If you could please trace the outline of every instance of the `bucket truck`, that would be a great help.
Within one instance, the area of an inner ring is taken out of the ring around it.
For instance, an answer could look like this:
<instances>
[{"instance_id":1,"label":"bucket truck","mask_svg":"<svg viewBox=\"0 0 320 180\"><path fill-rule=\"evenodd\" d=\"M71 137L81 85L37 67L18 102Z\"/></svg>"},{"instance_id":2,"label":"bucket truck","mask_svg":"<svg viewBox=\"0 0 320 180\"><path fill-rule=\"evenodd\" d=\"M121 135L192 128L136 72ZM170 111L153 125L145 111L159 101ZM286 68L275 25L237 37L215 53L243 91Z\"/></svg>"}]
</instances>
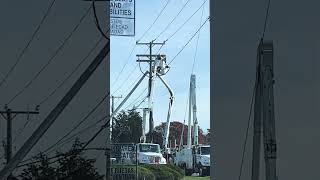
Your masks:
<instances>
[{"instance_id":1,"label":"bucket truck","mask_svg":"<svg viewBox=\"0 0 320 180\"><path fill-rule=\"evenodd\" d=\"M161 148L158 144L150 143L146 143L146 117L148 112L150 117L151 113L151 109L150 107L152 103L149 103L149 108L144 108L143 111L142 134L140 141L137 145L138 159L139 163L150 164L165 164L171 156L170 148L168 148L169 137L170 119L172 111L173 99L173 93L170 87L162 76L163 76L169 71L169 67L166 63L166 55L158 55L155 60L152 67L153 72L151 73L158 77L168 90L170 95L169 102L169 106L167 115L167 119L164 131L163 138L163 145ZM152 132L152 129L149 128L149 132ZM153 92L153 88L149 91ZM152 84L150 88L154 87ZM149 98L152 99L152 97Z\"/></svg>"},{"instance_id":2,"label":"bucket truck","mask_svg":"<svg viewBox=\"0 0 320 180\"><path fill-rule=\"evenodd\" d=\"M191 175L194 173L199 173L200 176L205 176L210 174L210 145L200 145L198 141L198 123L196 114L197 110L196 103L196 88L195 84L196 80L196 76L192 73L190 80L189 103L189 113L188 126L187 143L187 147L183 147L180 142L180 147L176 149L175 156L174 164L184 169L186 175ZM192 125L193 127L193 144L192 141ZM183 131L182 134L183 136Z\"/></svg>"}]
</instances>

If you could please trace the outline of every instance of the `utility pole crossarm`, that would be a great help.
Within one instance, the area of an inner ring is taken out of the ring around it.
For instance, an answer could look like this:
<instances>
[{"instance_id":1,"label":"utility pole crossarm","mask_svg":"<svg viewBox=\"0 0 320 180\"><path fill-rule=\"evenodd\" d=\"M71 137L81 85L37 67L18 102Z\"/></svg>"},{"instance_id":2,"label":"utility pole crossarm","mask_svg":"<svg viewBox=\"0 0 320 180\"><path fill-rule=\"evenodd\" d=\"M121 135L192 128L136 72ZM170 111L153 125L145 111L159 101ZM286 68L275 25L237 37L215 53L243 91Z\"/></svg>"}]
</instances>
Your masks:
<instances>
[{"instance_id":1,"label":"utility pole crossarm","mask_svg":"<svg viewBox=\"0 0 320 180\"><path fill-rule=\"evenodd\" d=\"M135 56L140 57L150 57L150 55L146 54L138 54ZM151 55L151 57L157 57L159 55Z\"/></svg>"},{"instance_id":2,"label":"utility pole crossarm","mask_svg":"<svg viewBox=\"0 0 320 180\"><path fill-rule=\"evenodd\" d=\"M164 45L165 43L166 42L159 43L161 42L156 43L152 41L152 42L143 43L137 42L136 41L136 45Z\"/></svg>"},{"instance_id":3,"label":"utility pole crossarm","mask_svg":"<svg viewBox=\"0 0 320 180\"><path fill-rule=\"evenodd\" d=\"M15 117L20 114L27 114L28 116L31 114L39 114L39 111L12 111L6 104L5 107L5 111L0 111L1 117L2 115L7 122L7 138L5 148L6 159L7 163L9 163L12 157L12 145L13 147L12 138L12 122ZM10 175L9 173L8 180L10 180L12 176L11 173Z\"/></svg>"}]
</instances>

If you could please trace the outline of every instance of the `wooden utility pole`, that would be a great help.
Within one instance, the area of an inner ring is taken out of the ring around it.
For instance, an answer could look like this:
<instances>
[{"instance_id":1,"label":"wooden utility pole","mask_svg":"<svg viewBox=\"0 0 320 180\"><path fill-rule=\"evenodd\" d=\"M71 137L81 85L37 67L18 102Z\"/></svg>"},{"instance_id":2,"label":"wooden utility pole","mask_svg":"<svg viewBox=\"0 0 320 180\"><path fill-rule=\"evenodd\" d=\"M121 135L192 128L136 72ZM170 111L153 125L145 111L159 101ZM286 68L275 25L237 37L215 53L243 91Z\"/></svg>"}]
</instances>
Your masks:
<instances>
[{"instance_id":1,"label":"wooden utility pole","mask_svg":"<svg viewBox=\"0 0 320 180\"><path fill-rule=\"evenodd\" d=\"M114 111L114 99L120 99L123 97L121 96L112 96L110 97L112 101L110 102L112 103L111 106L111 115ZM112 130L114 129L112 129L114 125L113 122L114 124L114 118L112 118L111 121L110 136L112 139Z\"/></svg>"},{"instance_id":2,"label":"wooden utility pole","mask_svg":"<svg viewBox=\"0 0 320 180\"><path fill-rule=\"evenodd\" d=\"M152 50L153 46L158 45L164 46L165 42L159 43L157 43L153 41L152 41L148 43L142 43L136 42L137 45L147 45L149 49L149 54L139 54L137 55L138 59L137 62L145 62L149 63L149 73L148 92L148 104L149 122L149 130L150 140L152 143L153 131L154 127L153 114L153 93L154 81L156 74L157 64L153 63L155 62L155 58L156 58L160 55L157 55L153 54ZM141 60L140 58L143 57L148 57L147 61L146 59Z\"/></svg>"},{"instance_id":3,"label":"wooden utility pole","mask_svg":"<svg viewBox=\"0 0 320 180\"><path fill-rule=\"evenodd\" d=\"M6 104L5 107L5 111L0 111L1 116L7 121L7 139L5 147L6 157L7 165L11 159L12 155L12 121L17 115L22 114L30 115L31 114L39 114L39 112L36 108L36 111L12 111ZM8 180L12 179L11 178L11 173L8 177Z\"/></svg>"},{"instance_id":4,"label":"wooden utility pole","mask_svg":"<svg viewBox=\"0 0 320 180\"><path fill-rule=\"evenodd\" d=\"M124 97L120 96L112 96L110 97L112 100L111 111L113 114L114 110L114 99L119 99Z\"/></svg>"}]
</instances>

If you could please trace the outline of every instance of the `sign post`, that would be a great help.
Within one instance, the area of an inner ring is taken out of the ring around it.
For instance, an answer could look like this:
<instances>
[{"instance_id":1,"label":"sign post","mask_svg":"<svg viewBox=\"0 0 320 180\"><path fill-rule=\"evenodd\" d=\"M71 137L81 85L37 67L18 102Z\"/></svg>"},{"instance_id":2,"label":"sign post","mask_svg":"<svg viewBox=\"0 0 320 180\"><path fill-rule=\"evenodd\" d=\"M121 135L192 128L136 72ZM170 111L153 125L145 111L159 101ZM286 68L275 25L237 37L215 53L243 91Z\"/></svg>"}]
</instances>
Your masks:
<instances>
[{"instance_id":1,"label":"sign post","mask_svg":"<svg viewBox=\"0 0 320 180\"><path fill-rule=\"evenodd\" d=\"M135 34L135 0L110 0L110 35L117 36L134 36Z\"/></svg>"},{"instance_id":2,"label":"sign post","mask_svg":"<svg viewBox=\"0 0 320 180\"><path fill-rule=\"evenodd\" d=\"M111 176L111 180L136 180L138 172L137 167L137 152L135 144L129 143L118 143L114 144L111 144L111 165L110 170Z\"/></svg>"}]
</instances>

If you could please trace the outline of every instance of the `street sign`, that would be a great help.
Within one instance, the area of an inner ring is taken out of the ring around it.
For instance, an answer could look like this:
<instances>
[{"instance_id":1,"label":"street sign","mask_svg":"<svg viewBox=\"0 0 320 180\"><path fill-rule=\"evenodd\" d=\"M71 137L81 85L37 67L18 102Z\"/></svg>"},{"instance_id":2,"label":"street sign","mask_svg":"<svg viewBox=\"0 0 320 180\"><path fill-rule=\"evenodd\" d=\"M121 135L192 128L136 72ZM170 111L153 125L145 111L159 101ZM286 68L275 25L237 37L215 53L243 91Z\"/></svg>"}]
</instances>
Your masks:
<instances>
[{"instance_id":1,"label":"street sign","mask_svg":"<svg viewBox=\"0 0 320 180\"><path fill-rule=\"evenodd\" d=\"M110 35L119 36L134 36L135 34L135 21L134 19L116 18L110 18Z\"/></svg>"},{"instance_id":2,"label":"street sign","mask_svg":"<svg viewBox=\"0 0 320 180\"><path fill-rule=\"evenodd\" d=\"M135 144L125 143L118 143L116 144L111 144L111 166L110 168L111 180L137 180L137 153Z\"/></svg>"},{"instance_id":3,"label":"street sign","mask_svg":"<svg viewBox=\"0 0 320 180\"><path fill-rule=\"evenodd\" d=\"M135 34L135 0L110 0L110 35L119 36L134 36Z\"/></svg>"}]
</instances>

